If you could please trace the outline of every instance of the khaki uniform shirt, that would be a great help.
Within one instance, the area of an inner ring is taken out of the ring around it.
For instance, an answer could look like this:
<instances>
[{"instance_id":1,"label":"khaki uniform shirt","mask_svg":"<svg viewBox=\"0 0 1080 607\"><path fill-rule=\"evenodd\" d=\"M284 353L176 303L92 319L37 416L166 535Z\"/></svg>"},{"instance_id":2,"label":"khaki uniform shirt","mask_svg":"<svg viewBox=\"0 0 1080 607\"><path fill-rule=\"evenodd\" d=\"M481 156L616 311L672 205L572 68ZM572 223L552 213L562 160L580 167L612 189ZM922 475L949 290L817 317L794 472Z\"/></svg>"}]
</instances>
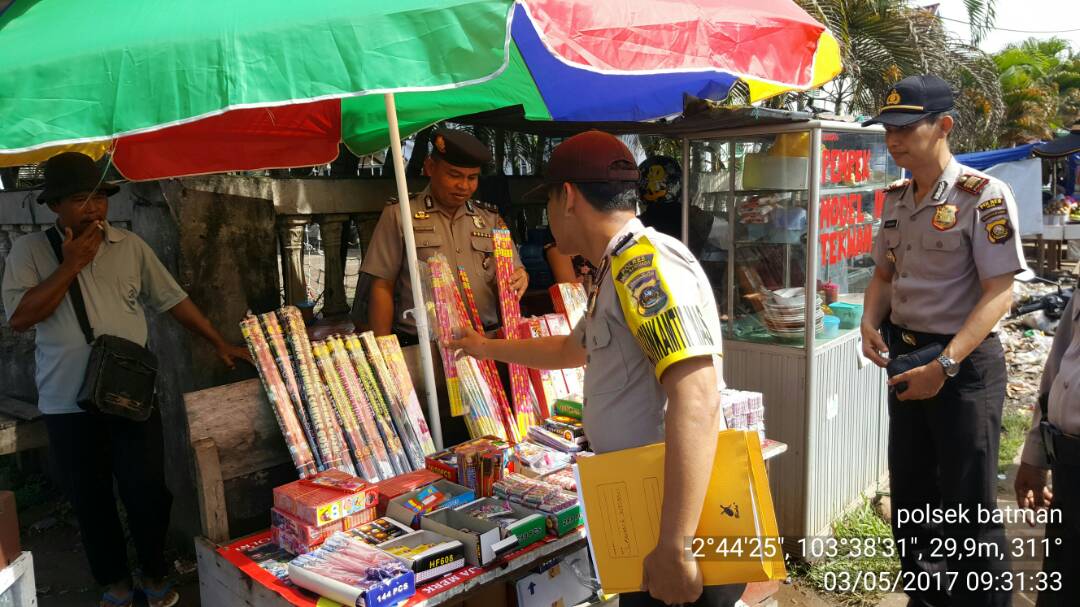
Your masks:
<instances>
[{"instance_id":1,"label":"khaki uniform shirt","mask_svg":"<svg viewBox=\"0 0 1080 607\"><path fill-rule=\"evenodd\" d=\"M106 235L93 261L81 270L77 280L82 293L89 322L96 336L107 334L124 338L139 344L147 343L148 331L141 299L157 312L167 311L188 297L146 243L133 233L106 225ZM39 395L38 406L44 414L82 413L76 402L91 350L80 327L69 294L64 299L52 315L35 326L36 383ZM27 292L57 271L59 264L45 232L27 234L15 241L7 259L2 285L3 302L9 319Z\"/></svg>"},{"instance_id":2,"label":"khaki uniform shirt","mask_svg":"<svg viewBox=\"0 0 1080 607\"><path fill-rule=\"evenodd\" d=\"M437 253L444 254L453 270L460 266L465 267L482 322L489 329L499 324L499 302L492 234L492 228L506 227L497 212L473 200L456 211L442 207L426 189L409 200L418 262L422 264ZM395 282L395 296L394 331L416 335L415 321L412 316L402 319L402 312L414 307L410 279L404 255L404 241L397 203L392 201L383 211L362 261L361 271L375 277ZM513 251L515 269L523 266L515 246Z\"/></svg>"},{"instance_id":3,"label":"khaki uniform shirt","mask_svg":"<svg viewBox=\"0 0 1080 607\"><path fill-rule=\"evenodd\" d=\"M909 182L887 191L881 229L874 242L873 257L876 264L893 271L891 290L891 321L896 325L913 331L945 335L956 335L982 295L980 281L1002 275L1018 273L1026 268L1019 235L1016 204L1010 188L999 180L963 166L952 159L930 192L919 192L922 200L916 204L913 184Z\"/></svg>"},{"instance_id":4,"label":"khaki uniform shirt","mask_svg":"<svg viewBox=\"0 0 1080 607\"><path fill-rule=\"evenodd\" d=\"M717 371L718 391L723 387L721 358L721 330L712 289L702 267L679 240L663 234L633 218L609 244L605 260L598 272L598 284L590 299L590 309L571 334L587 351L584 391L583 425L593 451L600 453L632 448L663 441L667 399L660 382L663 372L674 363L698 356L712 356Z\"/></svg>"},{"instance_id":5,"label":"khaki uniform shirt","mask_svg":"<svg viewBox=\"0 0 1080 607\"><path fill-rule=\"evenodd\" d=\"M1040 394L1049 394L1048 409L1048 420L1064 433L1074 436L1080 436L1080 306L1074 294L1060 320L1042 378ZM1022 455L1022 462L1042 468L1049 466L1044 449L1043 441L1039 426L1041 419L1041 408L1036 406L1031 430L1028 434ZM1073 465L1080 465L1080 462L1069 462Z\"/></svg>"}]
</instances>

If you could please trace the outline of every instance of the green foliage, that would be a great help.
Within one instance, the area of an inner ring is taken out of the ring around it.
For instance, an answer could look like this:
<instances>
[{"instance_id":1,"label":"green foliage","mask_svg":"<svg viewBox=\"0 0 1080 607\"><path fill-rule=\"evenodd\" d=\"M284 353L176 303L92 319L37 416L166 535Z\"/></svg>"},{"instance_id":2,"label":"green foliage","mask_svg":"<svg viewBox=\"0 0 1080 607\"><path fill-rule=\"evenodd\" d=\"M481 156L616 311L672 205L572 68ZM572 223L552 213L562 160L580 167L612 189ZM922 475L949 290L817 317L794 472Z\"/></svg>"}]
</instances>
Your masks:
<instances>
[{"instance_id":1,"label":"green foliage","mask_svg":"<svg viewBox=\"0 0 1080 607\"><path fill-rule=\"evenodd\" d=\"M869 502L864 501L861 505L844 516L833 524L833 535L839 548L837 556L805 564L793 570L793 575L819 592L827 594L841 604L856 607L876 605L883 593L875 589L872 582L858 584L860 588L856 590L846 587L854 585L854 579L867 580L871 575L884 572L894 575L901 569L897 557L882 554L884 548L891 543L892 537L889 525L880 517ZM840 586L852 591L841 593L831 592ZM849 580L846 584L836 580Z\"/></svg>"},{"instance_id":2,"label":"green foliage","mask_svg":"<svg viewBox=\"0 0 1080 607\"><path fill-rule=\"evenodd\" d=\"M1020 144L1039 139L1052 139L1056 129L1066 128L1080 117L1080 52L1073 50L1069 42L1058 37L1042 40L1031 38L1021 43L1008 46L992 57L999 74L999 81L1006 108L1005 119L999 135L999 144L1004 145Z\"/></svg>"},{"instance_id":3,"label":"green foliage","mask_svg":"<svg viewBox=\"0 0 1080 607\"><path fill-rule=\"evenodd\" d=\"M1010 467L1025 441L1027 433L1031 425L1031 415L1022 411L1013 410L1005 413L1002 420L1002 431L1000 442L998 460L998 470L1001 475Z\"/></svg>"},{"instance_id":4,"label":"green foliage","mask_svg":"<svg viewBox=\"0 0 1080 607\"><path fill-rule=\"evenodd\" d=\"M907 76L930 73L944 77L958 92L957 106L959 125L952 138L954 151L961 152L992 147L1004 112L996 66L987 55L975 47L952 36L932 10L917 7L905 0L797 0L798 4L829 28L839 43L844 69L840 76L824 88L835 113L871 115L876 113L893 84ZM993 18L992 2L969 2L969 9L977 4L984 7L978 18L973 17L973 23Z\"/></svg>"}]
</instances>

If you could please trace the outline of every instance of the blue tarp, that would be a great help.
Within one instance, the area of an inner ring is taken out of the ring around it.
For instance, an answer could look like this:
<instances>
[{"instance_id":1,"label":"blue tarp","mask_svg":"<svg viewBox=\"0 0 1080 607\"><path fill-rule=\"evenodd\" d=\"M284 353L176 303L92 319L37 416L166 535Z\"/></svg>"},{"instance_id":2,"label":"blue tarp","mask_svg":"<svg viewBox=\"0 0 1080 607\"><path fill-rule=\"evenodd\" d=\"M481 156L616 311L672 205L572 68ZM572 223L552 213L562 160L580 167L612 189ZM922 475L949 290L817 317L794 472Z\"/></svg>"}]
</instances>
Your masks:
<instances>
[{"instance_id":1,"label":"blue tarp","mask_svg":"<svg viewBox=\"0 0 1080 607\"><path fill-rule=\"evenodd\" d=\"M1032 157L1032 150L1036 144L1025 145L1001 149L956 155L956 159L963 165L982 171L992 166L1000 163L1017 161Z\"/></svg>"}]
</instances>

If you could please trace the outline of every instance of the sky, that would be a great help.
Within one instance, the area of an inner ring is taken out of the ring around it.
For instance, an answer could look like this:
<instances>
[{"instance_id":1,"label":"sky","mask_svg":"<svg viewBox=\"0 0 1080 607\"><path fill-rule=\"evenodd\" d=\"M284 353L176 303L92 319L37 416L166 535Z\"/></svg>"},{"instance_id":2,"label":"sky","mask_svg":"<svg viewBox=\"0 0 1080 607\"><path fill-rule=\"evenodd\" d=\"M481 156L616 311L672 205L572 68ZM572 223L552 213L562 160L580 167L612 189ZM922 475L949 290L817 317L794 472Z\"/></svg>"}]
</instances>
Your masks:
<instances>
[{"instance_id":1,"label":"sky","mask_svg":"<svg viewBox=\"0 0 1080 607\"><path fill-rule=\"evenodd\" d=\"M1020 42L1030 37L1044 39L1056 36L1071 41L1074 49L1080 50L1080 0L996 0L996 30L991 31L979 45L983 51L992 53L1000 50L1010 43ZM956 21L968 22L968 17L963 0L939 0L939 15L946 19L945 23L955 34L965 40L970 40L970 29L968 25ZM1040 33L1034 34L1006 31L1002 28L1043 32L1057 31L1062 33ZM926 0L912 3L924 6L934 3Z\"/></svg>"}]
</instances>

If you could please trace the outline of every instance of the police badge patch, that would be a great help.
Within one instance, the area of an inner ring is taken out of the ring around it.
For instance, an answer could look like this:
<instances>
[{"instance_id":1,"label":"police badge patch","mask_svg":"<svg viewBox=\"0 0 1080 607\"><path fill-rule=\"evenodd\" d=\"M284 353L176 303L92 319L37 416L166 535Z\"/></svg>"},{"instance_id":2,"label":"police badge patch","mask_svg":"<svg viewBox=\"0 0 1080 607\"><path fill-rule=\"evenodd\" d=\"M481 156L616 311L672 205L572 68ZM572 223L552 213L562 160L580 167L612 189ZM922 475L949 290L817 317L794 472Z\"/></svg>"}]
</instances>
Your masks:
<instances>
[{"instance_id":1,"label":"police badge patch","mask_svg":"<svg viewBox=\"0 0 1080 607\"><path fill-rule=\"evenodd\" d=\"M660 283L656 270L650 270L639 273L627 282L627 287L637 304L637 312L641 317L646 318L654 316L665 308L668 302L668 296Z\"/></svg>"},{"instance_id":2,"label":"police badge patch","mask_svg":"<svg viewBox=\"0 0 1080 607\"><path fill-rule=\"evenodd\" d=\"M987 231L989 243L998 244L1006 242L1012 238L1013 234L1013 230L1008 219L1001 219L990 222L985 226Z\"/></svg>"},{"instance_id":3,"label":"police badge patch","mask_svg":"<svg viewBox=\"0 0 1080 607\"><path fill-rule=\"evenodd\" d=\"M956 212L957 214L957 206L946 204L938 207L933 217L932 222L933 227L940 231L945 231L953 227L957 221Z\"/></svg>"}]
</instances>

